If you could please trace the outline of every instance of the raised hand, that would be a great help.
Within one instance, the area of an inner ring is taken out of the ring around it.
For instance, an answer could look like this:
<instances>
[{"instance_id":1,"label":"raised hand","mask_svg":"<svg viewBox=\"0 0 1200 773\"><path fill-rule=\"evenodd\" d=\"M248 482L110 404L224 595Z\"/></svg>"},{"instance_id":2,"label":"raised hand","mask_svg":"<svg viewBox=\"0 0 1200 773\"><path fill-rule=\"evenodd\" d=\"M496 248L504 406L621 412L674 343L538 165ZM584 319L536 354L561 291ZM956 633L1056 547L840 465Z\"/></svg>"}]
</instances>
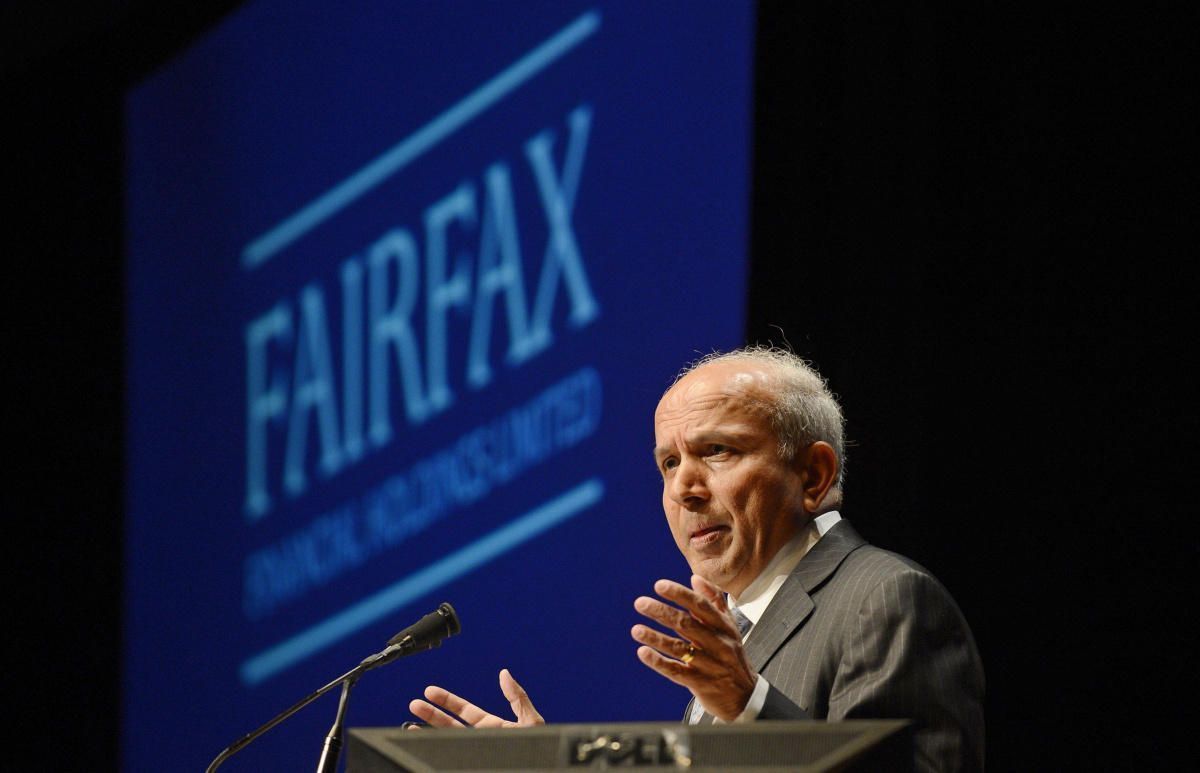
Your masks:
<instances>
[{"instance_id":1,"label":"raised hand","mask_svg":"<svg viewBox=\"0 0 1200 773\"><path fill-rule=\"evenodd\" d=\"M499 675L500 688L513 710L516 720L507 720L486 711L439 686L428 686L424 692L425 700L415 699L409 703L410 711L429 726L438 727L508 728L542 725L546 722L534 706L526 692L512 676L508 669L502 669Z\"/></svg>"},{"instance_id":2,"label":"raised hand","mask_svg":"<svg viewBox=\"0 0 1200 773\"><path fill-rule=\"evenodd\" d=\"M678 606L644 596L635 600L634 606L639 613L674 631L678 636L674 637L644 625L635 625L631 631L632 637L643 645L637 649L638 658L646 665L668 679L687 688L710 714L730 723L743 711L753 692L757 676L748 663L742 646L741 635L727 605L724 592L697 575L692 575L692 589L668 580L660 580L654 585L656 594Z\"/></svg>"}]
</instances>

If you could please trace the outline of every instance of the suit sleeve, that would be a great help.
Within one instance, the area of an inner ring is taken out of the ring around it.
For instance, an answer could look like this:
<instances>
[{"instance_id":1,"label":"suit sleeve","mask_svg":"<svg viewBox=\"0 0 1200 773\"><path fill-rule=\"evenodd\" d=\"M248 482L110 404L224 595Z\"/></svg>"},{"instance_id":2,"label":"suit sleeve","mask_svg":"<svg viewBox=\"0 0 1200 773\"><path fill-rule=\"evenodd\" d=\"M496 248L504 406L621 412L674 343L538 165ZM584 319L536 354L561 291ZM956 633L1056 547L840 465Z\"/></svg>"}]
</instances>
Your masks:
<instances>
[{"instance_id":1,"label":"suit sleeve","mask_svg":"<svg viewBox=\"0 0 1200 773\"><path fill-rule=\"evenodd\" d=\"M801 720L810 718L808 714L784 694L773 686L770 686L764 704L757 717L758 720Z\"/></svg>"},{"instance_id":2,"label":"suit sleeve","mask_svg":"<svg viewBox=\"0 0 1200 773\"><path fill-rule=\"evenodd\" d=\"M842 640L841 657L830 698L828 719L879 718L905 718L913 720L917 771L981 771L983 767L983 671L969 628L950 595L932 576L912 568L884 577L864 598Z\"/></svg>"}]
</instances>

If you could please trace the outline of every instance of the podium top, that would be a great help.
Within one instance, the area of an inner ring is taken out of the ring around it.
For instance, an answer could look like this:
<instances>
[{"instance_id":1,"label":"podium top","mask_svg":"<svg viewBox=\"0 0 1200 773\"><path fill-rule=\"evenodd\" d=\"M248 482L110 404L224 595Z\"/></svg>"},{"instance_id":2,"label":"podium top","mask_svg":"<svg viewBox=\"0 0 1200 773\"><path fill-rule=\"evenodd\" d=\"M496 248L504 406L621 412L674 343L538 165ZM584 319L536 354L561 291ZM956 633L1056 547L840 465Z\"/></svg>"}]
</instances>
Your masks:
<instances>
[{"instance_id":1,"label":"podium top","mask_svg":"<svg viewBox=\"0 0 1200 773\"><path fill-rule=\"evenodd\" d=\"M463 773L499 771L576 771L624 767L736 772L800 771L806 773L865 770L911 771L914 764L910 722L903 720L855 720L839 722L799 721L768 721L744 724L695 726L676 723L631 723L565 724L517 729L449 729L353 728L349 730L348 772L353 773L378 773L452 771Z\"/></svg>"}]
</instances>

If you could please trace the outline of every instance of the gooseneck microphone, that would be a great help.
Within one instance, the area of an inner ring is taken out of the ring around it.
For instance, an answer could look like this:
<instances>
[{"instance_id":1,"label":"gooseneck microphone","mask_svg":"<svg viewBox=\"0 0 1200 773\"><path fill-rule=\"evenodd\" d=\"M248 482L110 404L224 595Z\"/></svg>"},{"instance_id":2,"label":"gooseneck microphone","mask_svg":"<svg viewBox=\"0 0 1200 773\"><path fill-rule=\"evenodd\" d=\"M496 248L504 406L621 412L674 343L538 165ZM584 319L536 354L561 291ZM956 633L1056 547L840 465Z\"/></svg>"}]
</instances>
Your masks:
<instances>
[{"instance_id":1,"label":"gooseneck microphone","mask_svg":"<svg viewBox=\"0 0 1200 773\"><path fill-rule=\"evenodd\" d=\"M212 773L231 756L314 700L341 684L343 689L335 722L325 741L317 771L335 771L340 750L343 719L350 689L363 673L403 657L439 646L444 639L461 632L461 624L452 606L445 601L434 611L393 636L385 649L366 658L352 669L315 691L253 731L240 738L220 753L206 769L206 773Z\"/></svg>"},{"instance_id":2,"label":"gooseneck microphone","mask_svg":"<svg viewBox=\"0 0 1200 773\"><path fill-rule=\"evenodd\" d=\"M461 626L453 607L447 602L443 602L435 611L426 615L414 624L403 630L387 641L388 645L404 645L411 648L413 652L438 646L443 639L458 634L461 630Z\"/></svg>"},{"instance_id":3,"label":"gooseneck microphone","mask_svg":"<svg viewBox=\"0 0 1200 773\"><path fill-rule=\"evenodd\" d=\"M448 602L443 602L435 611L426 615L412 625L401 631L389 639L387 648L363 660L358 667L365 671L384 665L405 656L440 646L443 639L461 632L461 625L454 609Z\"/></svg>"}]
</instances>

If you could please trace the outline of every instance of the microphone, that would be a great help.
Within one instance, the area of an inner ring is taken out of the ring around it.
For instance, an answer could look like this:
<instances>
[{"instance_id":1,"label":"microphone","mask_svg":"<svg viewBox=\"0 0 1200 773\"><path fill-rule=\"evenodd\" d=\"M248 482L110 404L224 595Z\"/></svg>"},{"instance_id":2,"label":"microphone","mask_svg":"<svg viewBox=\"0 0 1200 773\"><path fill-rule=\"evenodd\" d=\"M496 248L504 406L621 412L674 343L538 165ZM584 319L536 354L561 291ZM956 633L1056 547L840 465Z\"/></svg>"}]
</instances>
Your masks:
<instances>
[{"instance_id":1,"label":"microphone","mask_svg":"<svg viewBox=\"0 0 1200 773\"><path fill-rule=\"evenodd\" d=\"M443 602L435 611L426 615L388 640L387 645L404 645L412 651L419 651L439 646L442 640L461 632L461 624L453 607L447 602Z\"/></svg>"},{"instance_id":2,"label":"microphone","mask_svg":"<svg viewBox=\"0 0 1200 773\"><path fill-rule=\"evenodd\" d=\"M444 639L461 632L461 624L452 606L447 602L443 602L435 611L426 615L388 640L388 646L383 650L363 660L358 667L365 671L390 663L399 658L438 647Z\"/></svg>"},{"instance_id":3,"label":"microphone","mask_svg":"<svg viewBox=\"0 0 1200 773\"><path fill-rule=\"evenodd\" d=\"M342 723L350 690L361 675L367 671L405 656L440 646L441 640L461 632L461 624L452 606L445 601L435 611L423 617L391 638L385 649L363 660L359 665L310 694L257 729L240 738L220 753L207 768L207 773L213 773L224 761L263 734L318 698L340 685L343 689L334 725L326 739L319 764L318 771L336 771L338 753L340 752Z\"/></svg>"}]
</instances>

